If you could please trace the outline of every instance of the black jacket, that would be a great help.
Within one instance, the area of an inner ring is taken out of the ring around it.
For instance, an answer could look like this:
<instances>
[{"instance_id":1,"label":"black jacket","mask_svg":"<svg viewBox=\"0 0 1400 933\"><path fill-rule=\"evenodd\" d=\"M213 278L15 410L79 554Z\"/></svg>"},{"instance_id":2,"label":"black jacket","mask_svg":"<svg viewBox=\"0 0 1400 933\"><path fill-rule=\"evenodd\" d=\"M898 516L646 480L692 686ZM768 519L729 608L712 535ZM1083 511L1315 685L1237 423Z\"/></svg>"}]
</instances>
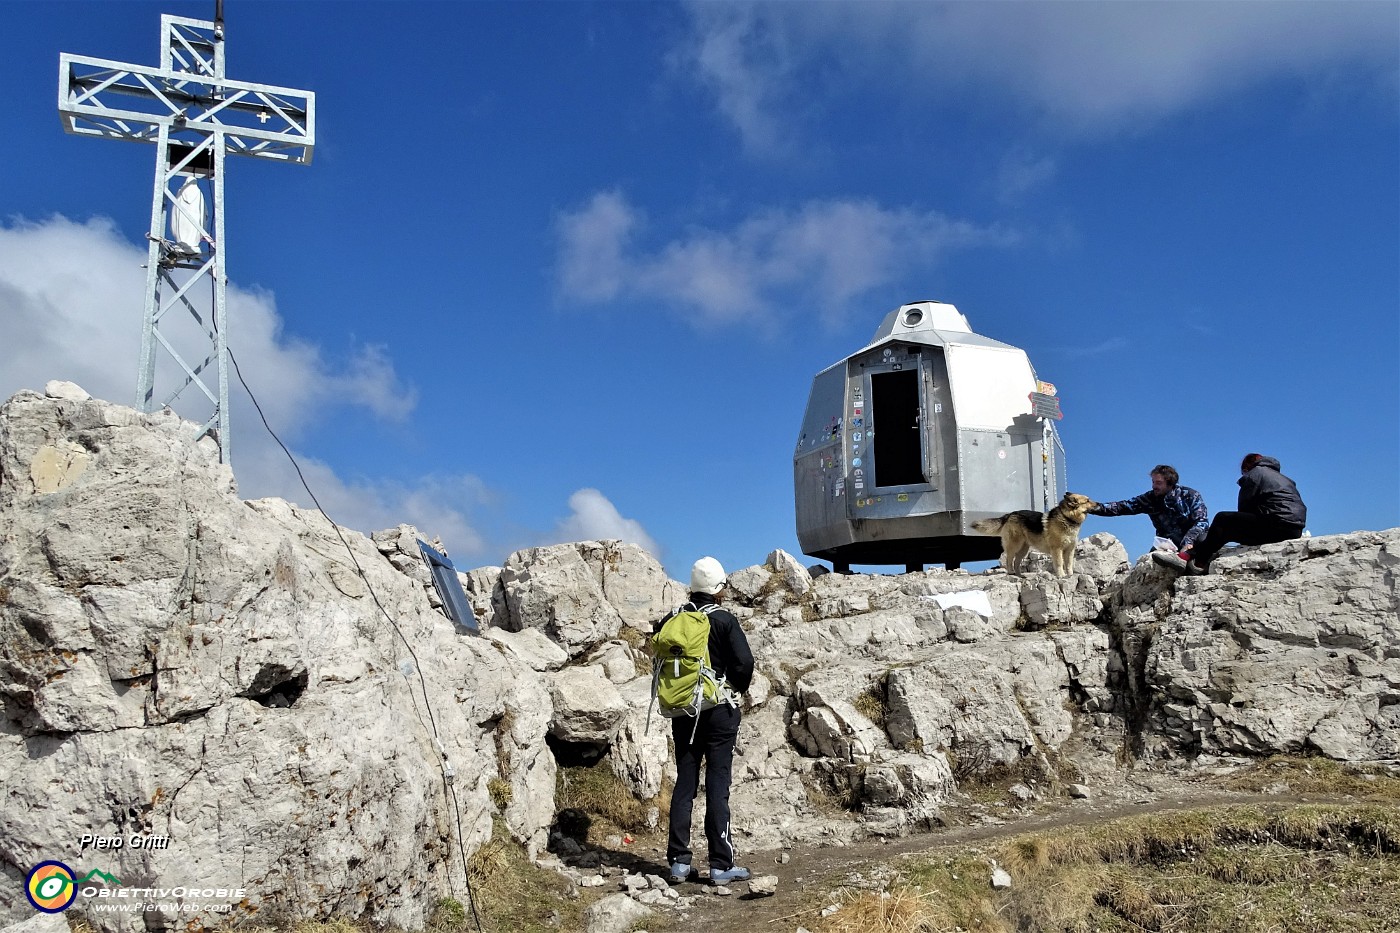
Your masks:
<instances>
[{"instance_id":1,"label":"black jacket","mask_svg":"<svg viewBox=\"0 0 1400 933\"><path fill-rule=\"evenodd\" d=\"M709 648L711 663L717 675L724 676L728 685L738 693L746 692L751 683L754 670L754 659L745 634L735 616L721 607L708 613L710 624ZM689 599L697 610L717 602L711 594L691 593ZM654 625L654 632L659 630L675 613L669 613Z\"/></svg>"},{"instance_id":2,"label":"black jacket","mask_svg":"<svg viewBox=\"0 0 1400 933\"><path fill-rule=\"evenodd\" d=\"M1249 513L1301 528L1306 525L1306 508L1293 481L1281 473L1279 461L1270 457L1263 457L1256 466L1241 476L1238 482L1240 489L1238 500L1238 511Z\"/></svg>"}]
</instances>

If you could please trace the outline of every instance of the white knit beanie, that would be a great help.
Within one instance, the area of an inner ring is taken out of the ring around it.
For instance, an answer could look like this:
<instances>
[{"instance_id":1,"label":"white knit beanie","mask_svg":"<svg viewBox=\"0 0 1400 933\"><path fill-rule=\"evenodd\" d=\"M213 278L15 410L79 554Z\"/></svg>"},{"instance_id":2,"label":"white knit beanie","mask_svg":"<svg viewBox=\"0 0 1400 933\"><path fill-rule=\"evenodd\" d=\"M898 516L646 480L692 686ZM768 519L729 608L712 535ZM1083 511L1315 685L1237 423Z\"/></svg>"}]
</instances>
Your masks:
<instances>
[{"instance_id":1,"label":"white knit beanie","mask_svg":"<svg viewBox=\"0 0 1400 933\"><path fill-rule=\"evenodd\" d=\"M726 574L721 564L715 558L706 556L696 561L692 568L690 588L691 592L713 595L721 590L726 585Z\"/></svg>"}]
</instances>

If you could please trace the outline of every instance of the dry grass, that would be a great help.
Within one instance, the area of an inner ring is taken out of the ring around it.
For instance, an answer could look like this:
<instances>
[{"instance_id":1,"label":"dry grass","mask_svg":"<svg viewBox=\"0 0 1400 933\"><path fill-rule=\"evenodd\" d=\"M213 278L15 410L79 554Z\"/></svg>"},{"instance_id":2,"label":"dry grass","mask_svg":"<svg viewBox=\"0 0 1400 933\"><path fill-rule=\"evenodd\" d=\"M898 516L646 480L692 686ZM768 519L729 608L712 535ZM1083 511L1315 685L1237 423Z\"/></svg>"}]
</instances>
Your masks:
<instances>
[{"instance_id":1,"label":"dry grass","mask_svg":"<svg viewBox=\"0 0 1400 933\"><path fill-rule=\"evenodd\" d=\"M634 650L632 657L634 669L638 675L650 675L652 671L652 662L650 658L650 639L648 635L629 625L623 625L618 634L618 638Z\"/></svg>"},{"instance_id":2,"label":"dry grass","mask_svg":"<svg viewBox=\"0 0 1400 933\"><path fill-rule=\"evenodd\" d=\"M510 839L504 827L497 823L491 840L468 859L468 867L476 913L480 917L482 929L491 933L543 933L560 929L582 929L582 903L568 896L568 883L560 875L535 867L521 846ZM477 926L469 906L449 897L439 903L427 926L427 933L475 933ZM314 931L294 931L298 933L318 933Z\"/></svg>"},{"instance_id":3,"label":"dry grass","mask_svg":"<svg viewBox=\"0 0 1400 933\"><path fill-rule=\"evenodd\" d=\"M870 685L853 699L853 707L878 727L884 728L887 712L885 685L879 681Z\"/></svg>"},{"instance_id":4,"label":"dry grass","mask_svg":"<svg viewBox=\"0 0 1400 933\"><path fill-rule=\"evenodd\" d=\"M989 747L983 744L965 743L946 753L960 792L979 803L1007 802L1010 788L1016 784L1025 784L1045 795L1057 794L1057 776L1048 770L1037 755L1026 755L1011 764L993 761Z\"/></svg>"},{"instance_id":5,"label":"dry grass","mask_svg":"<svg viewBox=\"0 0 1400 933\"><path fill-rule=\"evenodd\" d=\"M1269 792L1281 784L1287 785L1289 793L1306 794L1348 795L1373 799L1400 800L1400 776L1383 769L1345 764L1327 758L1284 756L1274 756L1263 760L1246 770L1223 779L1219 782L1228 789L1265 793Z\"/></svg>"},{"instance_id":6,"label":"dry grass","mask_svg":"<svg viewBox=\"0 0 1400 933\"><path fill-rule=\"evenodd\" d=\"M590 839L598 834L629 833L642 838L650 838L658 832L664 832L664 818L658 818L652 826L648 819L668 813L670 802L670 784L666 783L657 797L649 800L638 800L604 759L591 766L561 768L558 774L555 799L557 809L575 808L588 815L596 832L590 832Z\"/></svg>"},{"instance_id":7,"label":"dry grass","mask_svg":"<svg viewBox=\"0 0 1400 933\"><path fill-rule=\"evenodd\" d=\"M878 892L865 891L850 893L842 898L839 911L830 917L822 929L826 933L919 933L927 928L928 903L924 895L907 887Z\"/></svg>"},{"instance_id":8,"label":"dry grass","mask_svg":"<svg viewBox=\"0 0 1400 933\"><path fill-rule=\"evenodd\" d=\"M498 778L488 779L487 786L489 798L498 811L504 811L513 799L513 791L509 782Z\"/></svg>"},{"instance_id":9,"label":"dry grass","mask_svg":"<svg viewBox=\"0 0 1400 933\"><path fill-rule=\"evenodd\" d=\"M1358 806L1226 807L1130 818L1015 837L987 846L904 863L885 896L863 892L848 897L841 911L816 926L820 933L874 933L887 930L926 933L941 931L1108 933L1149 930L1158 933L1265 933L1269 931L1391 933L1400 914L1400 806L1375 804ZM1014 879L1010 889L993 890L989 884L993 859Z\"/></svg>"},{"instance_id":10,"label":"dry grass","mask_svg":"<svg viewBox=\"0 0 1400 933\"><path fill-rule=\"evenodd\" d=\"M369 924L338 918L325 921L299 921L288 927L289 933L367 933L371 929Z\"/></svg>"}]
</instances>

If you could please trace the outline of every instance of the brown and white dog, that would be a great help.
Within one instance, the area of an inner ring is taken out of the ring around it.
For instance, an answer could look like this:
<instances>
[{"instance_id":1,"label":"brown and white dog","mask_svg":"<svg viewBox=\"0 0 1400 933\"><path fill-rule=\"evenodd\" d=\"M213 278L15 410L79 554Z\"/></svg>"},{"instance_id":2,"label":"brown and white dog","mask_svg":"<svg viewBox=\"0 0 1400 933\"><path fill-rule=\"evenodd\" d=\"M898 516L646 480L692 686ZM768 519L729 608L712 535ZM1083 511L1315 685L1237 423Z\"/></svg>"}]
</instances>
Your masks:
<instances>
[{"instance_id":1,"label":"brown and white dog","mask_svg":"<svg viewBox=\"0 0 1400 933\"><path fill-rule=\"evenodd\" d=\"M1024 509L993 518L972 522L972 528L985 534L1001 536L1003 550L1002 564L1010 573L1019 573L1024 559L1032 548L1051 556L1057 578L1073 573L1074 553L1079 530L1089 511L1099 504L1082 494L1068 493L1048 514Z\"/></svg>"}]
</instances>

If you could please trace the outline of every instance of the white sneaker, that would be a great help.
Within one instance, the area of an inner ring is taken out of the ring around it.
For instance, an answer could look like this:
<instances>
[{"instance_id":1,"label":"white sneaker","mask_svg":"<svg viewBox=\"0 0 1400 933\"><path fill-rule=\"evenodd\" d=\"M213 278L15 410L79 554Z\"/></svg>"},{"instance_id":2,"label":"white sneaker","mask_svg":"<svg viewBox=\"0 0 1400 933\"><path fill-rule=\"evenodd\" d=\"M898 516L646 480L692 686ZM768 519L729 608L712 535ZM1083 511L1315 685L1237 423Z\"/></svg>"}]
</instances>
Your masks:
<instances>
[{"instance_id":1,"label":"white sneaker","mask_svg":"<svg viewBox=\"0 0 1400 933\"><path fill-rule=\"evenodd\" d=\"M1152 558L1156 563L1181 571L1187 571L1187 561L1183 559L1176 553L1165 551L1155 550L1150 553Z\"/></svg>"}]
</instances>

